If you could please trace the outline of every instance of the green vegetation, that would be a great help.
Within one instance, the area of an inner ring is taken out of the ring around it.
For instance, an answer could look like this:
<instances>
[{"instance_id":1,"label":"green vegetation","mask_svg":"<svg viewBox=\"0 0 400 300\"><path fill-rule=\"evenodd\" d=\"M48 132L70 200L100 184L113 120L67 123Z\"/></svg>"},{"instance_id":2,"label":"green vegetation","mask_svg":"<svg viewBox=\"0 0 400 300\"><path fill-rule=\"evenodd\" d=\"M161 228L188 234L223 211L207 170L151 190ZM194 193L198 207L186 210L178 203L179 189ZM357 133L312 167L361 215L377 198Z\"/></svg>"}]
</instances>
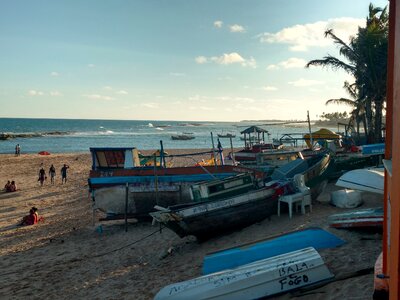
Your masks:
<instances>
[{"instance_id":1,"label":"green vegetation","mask_svg":"<svg viewBox=\"0 0 400 300\"><path fill-rule=\"evenodd\" d=\"M368 142L373 143L382 141L382 119L385 106L386 93L387 58L389 22L388 18L387 7L383 9L370 4L369 9L369 14L366 20L366 26L358 29L356 36L352 37L349 43L347 44L333 33L333 29L330 29L325 32L325 36L331 38L335 44L339 47L339 54L346 59L341 60L329 54L321 59L311 60L305 67L316 66L329 67L335 70L340 69L344 70L354 77L354 83L344 82L344 87L349 94L350 98L329 99L325 104L336 103L345 104L351 106L352 110L350 120L350 125L356 125L356 131L359 135L360 124L363 123Z\"/></svg>"}]
</instances>

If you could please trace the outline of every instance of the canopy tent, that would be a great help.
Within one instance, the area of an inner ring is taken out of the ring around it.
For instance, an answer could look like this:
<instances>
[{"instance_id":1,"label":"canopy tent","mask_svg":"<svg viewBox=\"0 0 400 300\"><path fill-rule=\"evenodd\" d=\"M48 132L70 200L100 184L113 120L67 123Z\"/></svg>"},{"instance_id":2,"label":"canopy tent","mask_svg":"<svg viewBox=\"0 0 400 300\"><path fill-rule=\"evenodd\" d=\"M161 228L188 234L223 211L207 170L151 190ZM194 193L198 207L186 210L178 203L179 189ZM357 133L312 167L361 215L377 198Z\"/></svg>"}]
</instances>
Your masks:
<instances>
[{"instance_id":1,"label":"canopy tent","mask_svg":"<svg viewBox=\"0 0 400 300\"><path fill-rule=\"evenodd\" d=\"M249 148L254 144L259 144L265 141L265 133L269 134L268 133L268 131L264 129L257 126L252 126L248 128L239 133L244 134L245 148Z\"/></svg>"}]
</instances>

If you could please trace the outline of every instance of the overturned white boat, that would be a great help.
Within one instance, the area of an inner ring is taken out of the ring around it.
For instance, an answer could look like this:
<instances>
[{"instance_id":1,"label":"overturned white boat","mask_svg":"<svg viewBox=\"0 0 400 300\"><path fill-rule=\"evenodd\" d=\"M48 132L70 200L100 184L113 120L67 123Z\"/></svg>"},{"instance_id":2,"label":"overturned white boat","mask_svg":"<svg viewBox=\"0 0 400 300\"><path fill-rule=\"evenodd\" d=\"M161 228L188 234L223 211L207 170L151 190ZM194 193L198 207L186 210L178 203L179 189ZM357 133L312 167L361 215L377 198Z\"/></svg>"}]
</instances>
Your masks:
<instances>
[{"instance_id":1,"label":"overturned white boat","mask_svg":"<svg viewBox=\"0 0 400 300\"><path fill-rule=\"evenodd\" d=\"M370 168L368 169L359 169L350 171L341 176L338 180L336 184L338 186L350 189L372 192L373 193L384 194L384 168Z\"/></svg>"},{"instance_id":2,"label":"overturned white boat","mask_svg":"<svg viewBox=\"0 0 400 300\"><path fill-rule=\"evenodd\" d=\"M155 299L221 299L238 300L255 299L282 293L311 284L330 279L334 276L324 263L318 252L314 248L311 247L261 260L232 269L199 277L194 279L166 286L160 290Z\"/></svg>"}]
</instances>

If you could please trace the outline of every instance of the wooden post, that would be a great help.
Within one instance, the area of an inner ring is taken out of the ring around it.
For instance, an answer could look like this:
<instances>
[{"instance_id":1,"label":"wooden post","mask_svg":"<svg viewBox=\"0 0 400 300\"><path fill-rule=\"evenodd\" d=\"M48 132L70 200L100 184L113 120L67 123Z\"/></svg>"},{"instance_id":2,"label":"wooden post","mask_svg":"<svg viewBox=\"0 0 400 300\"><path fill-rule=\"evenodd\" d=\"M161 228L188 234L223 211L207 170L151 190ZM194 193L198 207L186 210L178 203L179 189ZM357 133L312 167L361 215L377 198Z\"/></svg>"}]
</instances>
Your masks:
<instances>
[{"instance_id":1,"label":"wooden post","mask_svg":"<svg viewBox=\"0 0 400 300\"><path fill-rule=\"evenodd\" d=\"M126 187L125 204L125 232L129 231L128 230L128 205L129 189L129 185L130 184L126 183Z\"/></svg>"},{"instance_id":2,"label":"wooden post","mask_svg":"<svg viewBox=\"0 0 400 300\"><path fill-rule=\"evenodd\" d=\"M309 111L307 111L307 119L309 130L310 138L311 150L313 150L313 142L311 128L309 113Z\"/></svg>"},{"instance_id":3,"label":"wooden post","mask_svg":"<svg viewBox=\"0 0 400 300\"><path fill-rule=\"evenodd\" d=\"M230 137L231 154L232 160L233 165L235 165L235 158L233 146L232 137Z\"/></svg>"},{"instance_id":4,"label":"wooden post","mask_svg":"<svg viewBox=\"0 0 400 300\"><path fill-rule=\"evenodd\" d=\"M160 140L160 166L165 168L166 167L165 158L163 144L162 140Z\"/></svg>"},{"instance_id":5,"label":"wooden post","mask_svg":"<svg viewBox=\"0 0 400 300\"><path fill-rule=\"evenodd\" d=\"M213 156L215 168L217 168L217 160L215 151L215 147L213 138L213 134L212 132L210 133L211 135L212 146Z\"/></svg>"},{"instance_id":6,"label":"wooden post","mask_svg":"<svg viewBox=\"0 0 400 300\"><path fill-rule=\"evenodd\" d=\"M158 192L158 181L157 172L156 159L156 155L154 155L154 179L155 183L154 181L155 189L155 195L156 205L159 205Z\"/></svg>"}]
</instances>

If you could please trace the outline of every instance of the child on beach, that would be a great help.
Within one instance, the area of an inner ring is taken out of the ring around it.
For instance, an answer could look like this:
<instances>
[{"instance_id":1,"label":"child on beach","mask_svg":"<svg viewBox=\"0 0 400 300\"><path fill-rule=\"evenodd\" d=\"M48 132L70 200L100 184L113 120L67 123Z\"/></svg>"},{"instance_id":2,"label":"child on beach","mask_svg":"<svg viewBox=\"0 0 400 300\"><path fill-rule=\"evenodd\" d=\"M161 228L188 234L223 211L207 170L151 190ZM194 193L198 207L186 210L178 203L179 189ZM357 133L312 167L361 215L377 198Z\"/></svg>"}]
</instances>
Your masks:
<instances>
[{"instance_id":1,"label":"child on beach","mask_svg":"<svg viewBox=\"0 0 400 300\"><path fill-rule=\"evenodd\" d=\"M43 165L39 171L39 176L38 181L39 181L41 186L43 186L44 182L46 179L47 178L45 174L45 170L43 169Z\"/></svg>"},{"instance_id":2,"label":"child on beach","mask_svg":"<svg viewBox=\"0 0 400 300\"><path fill-rule=\"evenodd\" d=\"M51 180L51 184L54 184L55 180L56 171L54 165L52 164L49 170L49 175Z\"/></svg>"},{"instance_id":3,"label":"child on beach","mask_svg":"<svg viewBox=\"0 0 400 300\"><path fill-rule=\"evenodd\" d=\"M62 183L62 184L67 182L67 169L69 169L69 166L65 164L64 165L61 169Z\"/></svg>"}]
</instances>

